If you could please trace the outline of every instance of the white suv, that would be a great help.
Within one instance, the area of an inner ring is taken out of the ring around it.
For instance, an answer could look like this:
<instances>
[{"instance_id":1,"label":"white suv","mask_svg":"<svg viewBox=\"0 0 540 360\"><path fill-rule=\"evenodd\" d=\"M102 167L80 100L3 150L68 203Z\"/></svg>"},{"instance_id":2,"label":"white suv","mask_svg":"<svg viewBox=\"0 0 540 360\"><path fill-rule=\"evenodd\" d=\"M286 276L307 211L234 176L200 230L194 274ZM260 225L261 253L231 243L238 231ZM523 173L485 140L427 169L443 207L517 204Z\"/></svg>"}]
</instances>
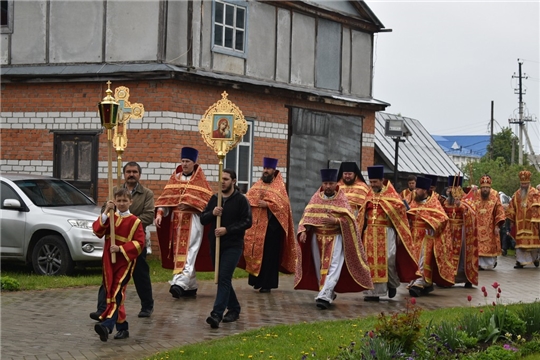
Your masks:
<instances>
[{"instance_id":1,"label":"white suv","mask_svg":"<svg viewBox=\"0 0 540 360\"><path fill-rule=\"evenodd\" d=\"M46 275L62 275L72 273L76 262L101 262L104 240L93 235L92 224L100 214L100 208L96 206L95 202L68 182L51 177L27 174L15 174L1 173L0 178L1 185L0 194L1 199L0 208L0 253L2 261L15 260L31 263L36 273Z\"/></svg>"}]
</instances>

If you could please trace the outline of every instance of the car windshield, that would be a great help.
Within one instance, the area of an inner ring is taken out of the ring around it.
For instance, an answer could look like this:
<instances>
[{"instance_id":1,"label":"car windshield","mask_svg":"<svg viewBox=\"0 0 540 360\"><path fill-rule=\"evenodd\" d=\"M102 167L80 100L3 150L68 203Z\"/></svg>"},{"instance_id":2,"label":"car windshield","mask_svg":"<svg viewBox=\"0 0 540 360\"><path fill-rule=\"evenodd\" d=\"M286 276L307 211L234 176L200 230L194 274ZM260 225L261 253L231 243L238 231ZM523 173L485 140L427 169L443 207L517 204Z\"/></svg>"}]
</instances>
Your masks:
<instances>
[{"instance_id":1,"label":"car windshield","mask_svg":"<svg viewBox=\"0 0 540 360\"><path fill-rule=\"evenodd\" d=\"M28 196L35 205L45 207L67 206L80 205L96 205L93 201L73 186L64 181L56 179L34 179L30 180L23 180L15 181L16 185Z\"/></svg>"}]
</instances>

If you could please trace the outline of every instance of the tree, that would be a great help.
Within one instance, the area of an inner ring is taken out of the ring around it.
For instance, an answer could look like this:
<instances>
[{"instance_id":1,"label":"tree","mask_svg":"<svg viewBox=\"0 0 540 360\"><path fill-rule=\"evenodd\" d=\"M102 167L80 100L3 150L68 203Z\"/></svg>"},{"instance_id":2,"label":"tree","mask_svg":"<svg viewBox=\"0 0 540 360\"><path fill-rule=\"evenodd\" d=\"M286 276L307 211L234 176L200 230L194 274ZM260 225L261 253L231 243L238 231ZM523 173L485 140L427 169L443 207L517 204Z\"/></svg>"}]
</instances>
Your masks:
<instances>
[{"instance_id":1,"label":"tree","mask_svg":"<svg viewBox=\"0 0 540 360\"><path fill-rule=\"evenodd\" d=\"M535 186L540 183L540 174L532 165L525 165L521 166L517 164L509 165L502 156L492 160L488 159L485 157L477 162L470 162L461 169L468 179L464 182L464 186L478 185L481 177L485 174L489 175L492 180L492 188L498 191L501 191L510 196L519 188L520 184L518 175L521 170L527 170L531 171L531 186Z\"/></svg>"},{"instance_id":2,"label":"tree","mask_svg":"<svg viewBox=\"0 0 540 360\"><path fill-rule=\"evenodd\" d=\"M514 135L512 131L509 127L505 127L498 133L493 135L493 143L487 146L488 153L484 157L489 159L496 159L500 157L504 159L505 163L509 165L512 163L512 143L515 142L514 151L514 161L516 164L518 160L519 148L519 142L518 138ZM528 165L527 155L524 151L523 156L524 165Z\"/></svg>"}]
</instances>

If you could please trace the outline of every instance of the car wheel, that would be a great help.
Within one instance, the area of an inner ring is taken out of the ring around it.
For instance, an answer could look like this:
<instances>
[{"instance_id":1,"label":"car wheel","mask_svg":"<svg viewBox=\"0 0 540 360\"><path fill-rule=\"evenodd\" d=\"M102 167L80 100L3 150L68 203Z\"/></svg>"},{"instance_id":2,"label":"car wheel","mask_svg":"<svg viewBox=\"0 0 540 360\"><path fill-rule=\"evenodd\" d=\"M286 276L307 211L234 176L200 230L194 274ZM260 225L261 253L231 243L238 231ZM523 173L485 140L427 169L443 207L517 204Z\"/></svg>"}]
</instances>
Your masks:
<instances>
[{"instance_id":1,"label":"car wheel","mask_svg":"<svg viewBox=\"0 0 540 360\"><path fill-rule=\"evenodd\" d=\"M74 263L71 258L69 250L62 237L55 235L47 235L39 240L34 247L32 255L32 263L35 273L42 275L60 275L71 274L74 269Z\"/></svg>"}]
</instances>

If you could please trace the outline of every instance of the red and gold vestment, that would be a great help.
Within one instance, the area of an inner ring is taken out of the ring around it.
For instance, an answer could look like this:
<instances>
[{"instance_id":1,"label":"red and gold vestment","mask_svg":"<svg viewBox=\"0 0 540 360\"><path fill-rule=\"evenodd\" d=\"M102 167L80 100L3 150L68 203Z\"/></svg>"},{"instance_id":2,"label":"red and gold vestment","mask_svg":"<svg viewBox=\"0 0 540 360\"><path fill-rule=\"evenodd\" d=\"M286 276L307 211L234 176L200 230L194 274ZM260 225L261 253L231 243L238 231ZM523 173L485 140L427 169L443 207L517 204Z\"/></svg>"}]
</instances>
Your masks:
<instances>
[{"instance_id":1,"label":"red and gold vestment","mask_svg":"<svg viewBox=\"0 0 540 360\"><path fill-rule=\"evenodd\" d=\"M450 241L447 237L442 236L448 222L448 218L439 200L436 196L429 196L425 202L420 203L413 201L410 205L411 208L407 212L411 228L411 232L413 239L413 243L415 248L411 253L419 253L423 252L424 260L423 272L418 271L417 275L422 276L426 282L430 284L433 282L443 286L449 286L453 285L455 280L454 267L452 263L452 245Z\"/></svg>"},{"instance_id":2,"label":"red and gold vestment","mask_svg":"<svg viewBox=\"0 0 540 360\"><path fill-rule=\"evenodd\" d=\"M454 273L457 274L464 239L465 241L465 247L464 270L467 280L474 285L478 285L478 244L476 224L476 212L470 195L462 198L459 205L451 205L447 199L444 205L444 209L449 219L448 224L443 234L449 240L452 245L452 261L454 268Z\"/></svg>"},{"instance_id":3,"label":"red and gold vestment","mask_svg":"<svg viewBox=\"0 0 540 360\"><path fill-rule=\"evenodd\" d=\"M202 213L213 193L200 166L196 163L194 170L188 180L182 180L182 167L178 166L171 176L162 193L155 203L156 208L161 207L169 207L171 211L163 217L161 226L156 228L160 246L162 266L168 269L173 269L174 274L181 273L185 265L191 238L191 229L192 213ZM202 245L206 245L206 249L200 249L196 269L200 271L213 271L209 251L209 245L207 241L202 241ZM183 212L177 207L182 204L187 205L192 209Z\"/></svg>"},{"instance_id":4,"label":"red and gold vestment","mask_svg":"<svg viewBox=\"0 0 540 360\"><path fill-rule=\"evenodd\" d=\"M281 240L280 271L287 274L291 274L295 272L296 252L296 240L290 203L282 176L277 169L272 183L266 183L259 179L249 190L246 195L251 206L252 214L252 227L246 231L244 239L244 248L245 270L254 276L258 276L261 268L264 247L268 224L268 217L267 208L259 207L258 203L261 199L266 202L270 211L276 218L284 231L284 235Z\"/></svg>"},{"instance_id":5,"label":"red and gold vestment","mask_svg":"<svg viewBox=\"0 0 540 360\"><path fill-rule=\"evenodd\" d=\"M417 278L415 273L418 267L419 247L414 246L410 230L405 206L402 199L389 181L378 194L370 189L367 195L365 204L362 208L359 215L361 219L360 229L365 228L362 238L373 283L388 283L387 233L386 228L391 227L395 229L397 237L396 267L400 281L409 282Z\"/></svg>"},{"instance_id":6,"label":"red and gold vestment","mask_svg":"<svg viewBox=\"0 0 540 360\"><path fill-rule=\"evenodd\" d=\"M501 255L501 248L500 235L496 228L502 226L505 220L505 212L501 202L497 190L491 189L487 200L483 200L479 190L474 196L474 203L476 210L477 235L478 241L478 255L481 257L495 257Z\"/></svg>"},{"instance_id":7,"label":"red and gold vestment","mask_svg":"<svg viewBox=\"0 0 540 360\"><path fill-rule=\"evenodd\" d=\"M534 187L529 187L526 198L521 198L521 192L519 189L514 193L506 213L507 217L512 222L516 232L515 240L516 242L516 248L529 249L540 248L539 230L540 216L540 194Z\"/></svg>"},{"instance_id":8,"label":"red and gold vestment","mask_svg":"<svg viewBox=\"0 0 540 360\"><path fill-rule=\"evenodd\" d=\"M115 245L120 246L120 252L116 252L116 263L111 263L111 254L110 250L111 245L110 230L110 221L108 218L103 224L101 216L93 223L93 231L96 236L101 237L105 236L104 248L102 261L103 265L103 283L106 293L107 307L100 317L103 319L110 318L117 309L118 315L117 323L124 323L126 316L124 304L116 304L116 298L120 291L124 300L127 281L131 276L137 257L141 254L142 250L145 245L145 234L140 219L134 215L130 214L122 216L115 212L114 218L115 234Z\"/></svg>"},{"instance_id":9,"label":"red and gold vestment","mask_svg":"<svg viewBox=\"0 0 540 360\"><path fill-rule=\"evenodd\" d=\"M357 223L344 192L337 187L335 196L330 199L325 198L321 188L314 194L305 209L298 228L298 235L302 232L306 232L307 236L306 242L300 244L295 275L295 289L302 289L319 291L324 284L332 255L336 235L341 234L343 240L344 266L334 290L341 293L350 292L358 292L374 288L367 263L364 249L361 243ZM320 270L321 276L320 283L317 279L317 273L314 265L311 248L311 239L314 232L316 234L321 258L321 266ZM321 220L329 215L339 218L339 225L323 225Z\"/></svg>"}]
</instances>

